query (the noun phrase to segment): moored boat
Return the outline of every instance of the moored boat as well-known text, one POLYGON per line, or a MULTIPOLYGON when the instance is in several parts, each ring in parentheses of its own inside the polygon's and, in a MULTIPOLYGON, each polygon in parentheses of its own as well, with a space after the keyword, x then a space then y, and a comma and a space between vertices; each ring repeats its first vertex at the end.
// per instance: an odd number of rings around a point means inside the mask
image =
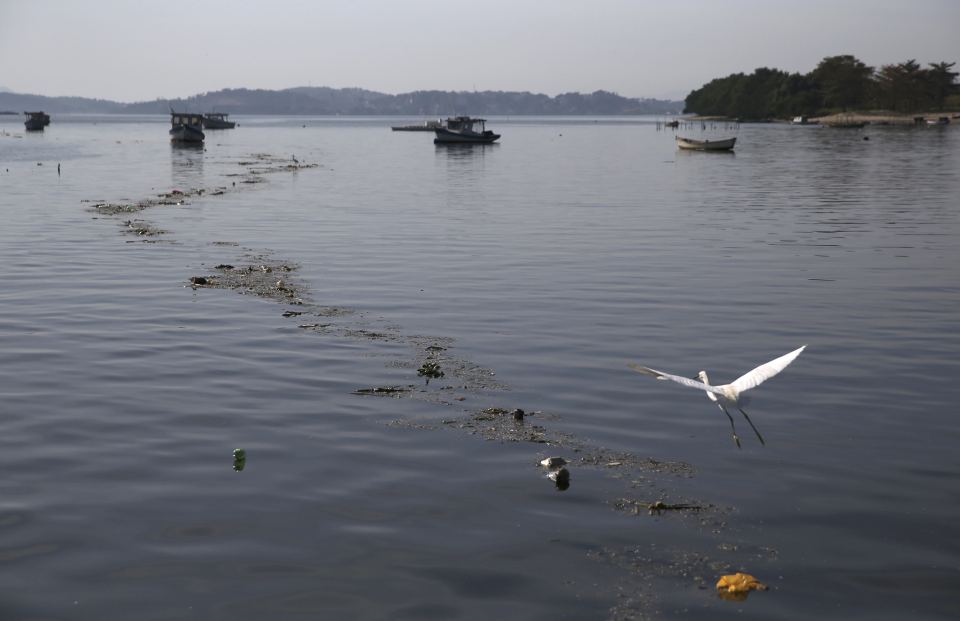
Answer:
POLYGON ((203 115, 202 124, 204 129, 230 129, 235 128, 236 123, 228 120, 228 114, 226 113, 211 112, 203 115))
POLYGON ((34 112, 28 112, 23 113, 27 115, 25 122, 25 128, 29 131, 42 131, 44 127, 50 124, 50 116, 42 111, 34 112))
POLYGON ((393 126, 391 127, 392 131, 427 131, 432 132, 443 126, 442 120, 429 120, 422 123, 413 125, 393 126))
POLYGON ((467 116, 458 116, 456 117, 448 118, 445 125, 435 129, 434 144, 488 144, 500 139, 500 135, 485 129, 486 120, 467 116))
POLYGON ((677 146, 681 149, 689 150, 712 151, 728 151, 733 149, 736 141, 736 137, 717 140, 696 140, 677 136, 676 139, 677 146))
POLYGON ((203 120, 201 114, 181 113, 177 113, 171 110, 171 128, 169 133, 171 137, 171 141, 181 143, 203 143, 205 136, 202 130, 203 120))

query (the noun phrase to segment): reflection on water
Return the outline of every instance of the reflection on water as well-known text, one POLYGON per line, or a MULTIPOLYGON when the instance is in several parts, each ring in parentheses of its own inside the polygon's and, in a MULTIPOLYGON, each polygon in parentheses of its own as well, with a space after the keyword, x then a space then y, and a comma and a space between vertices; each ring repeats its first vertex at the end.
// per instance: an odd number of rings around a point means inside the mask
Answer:
POLYGON ((171 178, 174 187, 178 184, 190 188, 203 188, 204 180, 203 168, 206 149, 203 143, 176 142, 170 141, 170 156, 171 178))

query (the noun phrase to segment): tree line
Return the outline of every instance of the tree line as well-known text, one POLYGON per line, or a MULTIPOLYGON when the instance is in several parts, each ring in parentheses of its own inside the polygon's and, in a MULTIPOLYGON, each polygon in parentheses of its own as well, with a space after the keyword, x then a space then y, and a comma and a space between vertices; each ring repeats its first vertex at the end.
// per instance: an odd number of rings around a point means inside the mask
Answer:
POLYGON ((716 79, 691 92, 685 99, 685 112, 703 115, 715 115, 751 120, 808 116, 867 109, 881 109, 904 113, 950 109, 960 109, 960 90, 956 81, 959 72, 953 71, 956 62, 939 62, 923 67, 913 59, 875 69, 851 55, 825 57, 812 71, 806 74, 794 73, 763 67, 750 74, 739 73, 716 79))

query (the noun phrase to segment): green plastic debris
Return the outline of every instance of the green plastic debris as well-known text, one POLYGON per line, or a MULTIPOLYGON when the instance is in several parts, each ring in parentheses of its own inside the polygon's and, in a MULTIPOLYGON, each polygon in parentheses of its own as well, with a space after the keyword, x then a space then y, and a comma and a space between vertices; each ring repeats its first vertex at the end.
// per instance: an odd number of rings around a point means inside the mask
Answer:
POLYGON ((246 459, 246 450, 239 448, 233 450, 234 463, 233 464, 233 468, 236 472, 240 472, 244 470, 246 459))

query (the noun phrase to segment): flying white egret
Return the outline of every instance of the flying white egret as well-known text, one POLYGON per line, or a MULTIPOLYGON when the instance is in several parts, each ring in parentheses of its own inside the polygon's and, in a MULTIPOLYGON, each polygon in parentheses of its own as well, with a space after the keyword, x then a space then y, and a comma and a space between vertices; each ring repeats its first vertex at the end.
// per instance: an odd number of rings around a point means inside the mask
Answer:
POLYGON ((670 380, 680 384, 705 391, 709 399, 717 404, 730 421, 734 441, 740 448, 740 441, 735 428, 734 421, 725 406, 731 405, 737 407, 756 434, 762 445, 766 443, 745 411, 740 407, 740 403, 746 401, 741 394, 778 374, 803 352, 806 345, 759 366, 729 384, 714 386, 710 384, 706 371, 700 371, 694 379, 667 373, 632 363, 627 366, 640 373, 653 376, 660 380, 670 380))

